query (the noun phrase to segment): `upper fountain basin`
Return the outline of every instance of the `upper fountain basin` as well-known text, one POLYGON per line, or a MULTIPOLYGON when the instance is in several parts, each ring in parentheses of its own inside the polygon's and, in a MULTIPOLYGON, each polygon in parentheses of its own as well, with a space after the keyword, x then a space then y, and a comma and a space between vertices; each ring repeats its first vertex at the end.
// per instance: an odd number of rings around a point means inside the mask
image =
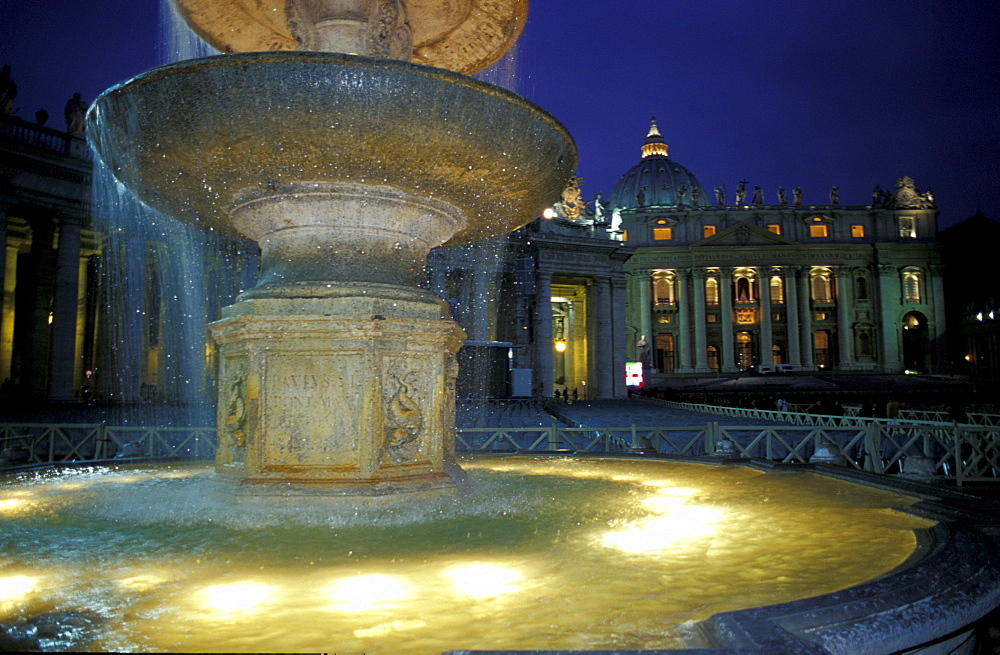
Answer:
POLYGON ((88 133, 95 149, 116 177, 147 204, 168 215, 226 234, 238 234, 228 215, 238 199, 293 184, 314 182, 380 185, 452 205, 465 213, 466 225, 449 241, 452 245, 506 233, 535 218, 560 193, 576 164, 576 149, 569 134, 558 121, 533 104, 506 90, 450 71, 391 60, 330 53, 296 52, 266 52, 226 55, 190 60, 149 70, 104 92, 88 112, 88 133))

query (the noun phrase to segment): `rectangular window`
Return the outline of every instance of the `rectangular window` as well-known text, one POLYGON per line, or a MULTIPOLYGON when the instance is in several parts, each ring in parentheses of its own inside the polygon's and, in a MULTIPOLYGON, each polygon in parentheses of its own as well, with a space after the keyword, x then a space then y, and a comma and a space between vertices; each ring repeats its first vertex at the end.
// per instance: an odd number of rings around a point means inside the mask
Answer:
POLYGON ((851 236, 857 238, 863 238, 865 235, 865 230, 863 225, 851 225, 851 236))
POLYGON ((672 240, 672 228, 668 227, 663 227, 661 228, 653 228, 653 234, 654 240, 672 240))
POLYGON ((900 237, 909 238, 916 238, 915 222, 913 217, 899 217, 899 231, 900 237))
POLYGON ((828 237, 828 226, 820 224, 814 224, 809 226, 810 230, 810 236, 814 238, 824 238, 828 237))
POLYGON ((703 228, 703 237, 709 237, 717 233, 717 227, 714 225, 704 225, 703 228))
POLYGON ((718 318, 719 317, 715 314, 708 314, 706 318, 708 323, 713 323, 717 322, 718 318))
POLYGON ((627 242, 628 240, 628 232, 627 230, 623 230, 621 234, 621 238, 622 242, 627 242))
POLYGON ((781 235, 781 226, 778 224, 767 224, 767 230, 777 235, 781 235))

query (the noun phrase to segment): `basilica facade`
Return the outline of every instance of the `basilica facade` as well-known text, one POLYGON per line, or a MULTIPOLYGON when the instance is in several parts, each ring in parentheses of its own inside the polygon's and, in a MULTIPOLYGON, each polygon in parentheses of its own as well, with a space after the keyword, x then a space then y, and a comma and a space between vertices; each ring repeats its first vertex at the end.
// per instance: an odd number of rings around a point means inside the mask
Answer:
POLYGON ((804 205, 800 189, 778 189, 773 202, 767 202, 759 186, 750 192, 742 181, 731 198, 718 186, 710 196, 692 173, 669 156, 668 147, 654 120, 642 146, 640 161, 620 178, 607 202, 613 226, 632 253, 625 265, 627 280, 627 346, 629 359, 643 362, 655 381, 669 375, 834 371, 865 373, 933 373, 946 369, 944 341, 945 313, 941 260, 936 240, 936 209, 929 193, 921 193, 910 178, 900 178, 891 192, 875 188, 870 206, 841 206, 835 187, 827 205, 804 205))
MULTIPOLYGON (((468 338, 460 356, 459 392, 467 395, 599 398, 626 397, 625 365, 641 361, 648 387, 685 377, 827 372, 886 374, 943 372, 949 369, 945 344, 944 288, 933 198, 904 176, 886 193, 876 187, 869 206, 841 206, 834 188, 826 205, 805 204, 798 189, 779 189, 772 199, 742 182, 730 196, 720 186, 709 193, 691 172, 670 157, 667 145, 654 121, 641 145, 639 162, 621 176, 609 197, 583 201, 580 179, 573 179, 544 215, 504 238, 463 247, 435 249, 428 260, 426 288, 444 299, 468 338)), ((95 176, 81 126, 68 123, 65 131, 22 119, 0 111, 0 380, 19 397, 45 401, 77 401, 97 397, 111 402, 186 401, 214 398, 213 349, 205 328, 237 294, 255 284, 255 247, 247 242, 212 239, 193 255, 184 254, 160 223, 121 229, 105 221, 99 203, 91 203, 95 176)))

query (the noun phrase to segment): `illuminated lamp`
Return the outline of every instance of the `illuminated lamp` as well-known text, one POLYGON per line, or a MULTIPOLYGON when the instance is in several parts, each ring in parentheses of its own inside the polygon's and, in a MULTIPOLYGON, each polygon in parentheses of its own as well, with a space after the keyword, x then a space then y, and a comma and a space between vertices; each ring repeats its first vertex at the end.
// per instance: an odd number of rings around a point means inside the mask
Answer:
POLYGON ((561 353, 565 352, 567 347, 567 343, 565 339, 557 339, 554 343, 554 347, 557 352, 561 353))

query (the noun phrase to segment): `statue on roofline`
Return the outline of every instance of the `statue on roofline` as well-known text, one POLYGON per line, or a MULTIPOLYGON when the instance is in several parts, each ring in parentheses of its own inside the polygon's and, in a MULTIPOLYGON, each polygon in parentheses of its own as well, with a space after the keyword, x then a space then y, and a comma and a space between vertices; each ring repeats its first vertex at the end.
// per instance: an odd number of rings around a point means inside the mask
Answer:
POLYGON ((561 195, 561 199, 556 205, 563 217, 571 221, 578 221, 586 215, 587 211, 586 203, 582 199, 582 194, 580 188, 583 179, 578 176, 574 175, 570 179, 567 185, 564 189, 561 195))
POLYGON ((935 209, 933 194, 929 190, 922 194, 915 186, 914 181, 908 176, 901 176, 897 182, 894 191, 886 204, 887 207, 894 209, 906 208, 907 209, 935 209))
POLYGON ((0 71, 0 115, 12 116, 14 112, 13 104, 18 92, 17 87, 11 78, 11 67, 5 64, 0 71))
POLYGON ((719 185, 714 188, 717 205, 721 206, 725 205, 725 189, 724 185, 719 185))

